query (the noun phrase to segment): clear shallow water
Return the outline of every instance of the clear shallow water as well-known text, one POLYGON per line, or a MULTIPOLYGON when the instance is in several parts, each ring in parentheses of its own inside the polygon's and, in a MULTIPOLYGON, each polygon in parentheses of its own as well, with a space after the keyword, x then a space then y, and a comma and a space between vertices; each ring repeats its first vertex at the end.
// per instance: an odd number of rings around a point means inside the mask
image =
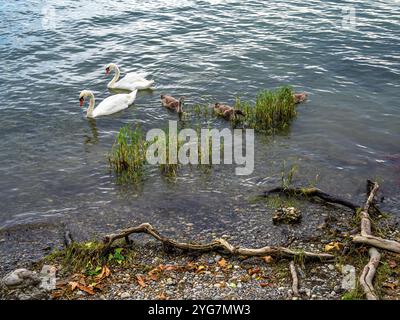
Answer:
MULTIPOLYGON (((382 183, 388 209, 398 214, 395 203, 400 200, 400 7, 397 1, 355 1, 357 24, 355 30, 344 30, 341 25, 343 3, 334 1, 270 1, 252 1, 250 5, 237 1, 53 1, 26 1, 23 6, 1 0, 0 27, 1 97, 0 112, 0 227, 45 220, 65 221, 100 230, 111 224, 124 225, 128 223, 148 221, 155 224, 174 225, 178 221, 196 224, 200 230, 218 225, 225 229, 233 228, 238 218, 234 208, 246 205, 246 198, 279 183, 282 161, 300 167, 294 183, 307 184, 319 175, 317 185, 325 190, 361 202, 366 178, 377 178, 382 183), (194 103, 214 101, 233 102, 236 95, 249 100, 261 89, 287 85, 310 92, 310 102, 298 107, 298 115, 288 135, 268 139, 256 136, 256 161, 254 174, 243 177, 234 176, 232 166, 218 166, 208 175, 186 169, 174 184, 153 173, 140 190, 116 185, 113 176, 109 174, 106 156, 120 127, 126 123, 141 123, 144 129, 167 126, 167 120, 177 118, 159 106, 159 93, 164 92, 188 98, 188 108, 194 103), (134 106, 123 112, 93 121, 87 120, 79 107, 78 94, 81 89, 93 89, 98 102, 109 95, 106 84, 110 79, 104 75, 104 65, 110 62, 119 63, 122 73, 139 69, 150 72, 157 85, 155 92, 140 92, 134 106)), ((222 120, 213 120, 211 124, 219 129, 227 125, 222 120)))

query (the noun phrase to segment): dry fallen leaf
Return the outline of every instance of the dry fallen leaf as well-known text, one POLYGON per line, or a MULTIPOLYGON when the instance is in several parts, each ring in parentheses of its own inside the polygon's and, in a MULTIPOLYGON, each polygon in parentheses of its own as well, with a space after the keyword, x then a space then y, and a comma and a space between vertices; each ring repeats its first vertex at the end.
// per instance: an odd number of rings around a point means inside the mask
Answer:
POLYGON ((157 299, 162 300, 167 300, 167 298, 164 293, 163 291, 161 294, 156 297, 157 299))
POLYGON ((170 265, 166 266, 165 270, 168 271, 173 271, 178 269, 178 267, 173 265, 170 265))
POLYGON ((142 276, 138 275, 136 275, 136 277, 138 284, 142 287, 146 287, 146 285, 142 276))
POLYGON ((158 275, 157 274, 153 272, 149 272, 149 276, 151 280, 156 281, 158 280, 158 275))
POLYGON ((71 287, 71 291, 73 291, 78 287, 79 283, 77 282, 71 281, 73 282, 69 282, 69 284, 71 287))
POLYGON ((78 283, 77 287, 82 291, 83 291, 91 295, 94 295, 95 293, 92 288, 82 285, 78 283))
POLYGON ((222 259, 217 262, 220 267, 222 268, 226 267, 227 262, 226 261, 223 257, 222 259))
POLYGON ((266 263, 268 264, 273 262, 275 260, 270 256, 264 256, 263 259, 265 262, 266 263))
POLYGON ((101 273, 96 277, 99 279, 103 279, 109 276, 111 273, 110 269, 105 265, 106 266, 103 266, 101 273))
POLYGON ((335 250, 335 251, 339 251, 343 248, 343 244, 342 244, 338 242, 332 242, 326 245, 325 246, 325 252, 329 252, 335 250))
POLYGON ((206 268, 205 266, 201 265, 199 267, 198 265, 196 272, 199 273, 204 272, 206 268))
POLYGON ((392 268, 393 269, 397 267, 397 265, 396 261, 392 260, 389 260, 388 263, 391 269, 392 268))
POLYGON ((383 287, 392 289, 393 290, 397 288, 398 283, 396 282, 386 282, 382 284, 383 287))
POLYGON ((271 283, 267 283, 264 282, 260 283, 260 286, 263 287, 270 287, 273 285, 271 283))
POLYGON ((254 274, 260 273, 260 271, 261 271, 259 267, 254 267, 256 268, 251 268, 247 270, 249 275, 252 276, 254 274))

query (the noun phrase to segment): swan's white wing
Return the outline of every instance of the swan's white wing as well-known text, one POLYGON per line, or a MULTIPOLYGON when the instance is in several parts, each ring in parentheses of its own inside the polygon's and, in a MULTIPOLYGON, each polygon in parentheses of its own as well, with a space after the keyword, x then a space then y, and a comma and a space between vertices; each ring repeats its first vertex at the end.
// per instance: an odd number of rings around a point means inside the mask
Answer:
POLYGON ((104 115, 109 115, 120 111, 126 109, 129 105, 131 98, 130 100, 130 95, 126 94, 116 94, 105 99, 95 108, 93 112, 93 116, 96 117, 104 115))
POLYGON ((149 80, 142 78, 131 79, 127 79, 125 76, 124 78, 117 82, 113 87, 113 88, 129 90, 133 91, 136 88, 140 90, 147 89, 151 87, 151 86, 154 82, 153 80, 149 80))
POLYGON ((144 71, 140 72, 131 72, 126 74, 124 78, 131 79, 143 79, 149 76, 149 73, 144 71))
POLYGON ((133 80, 132 85, 133 85, 139 90, 149 89, 154 84, 154 80, 139 79, 134 81, 133 80))

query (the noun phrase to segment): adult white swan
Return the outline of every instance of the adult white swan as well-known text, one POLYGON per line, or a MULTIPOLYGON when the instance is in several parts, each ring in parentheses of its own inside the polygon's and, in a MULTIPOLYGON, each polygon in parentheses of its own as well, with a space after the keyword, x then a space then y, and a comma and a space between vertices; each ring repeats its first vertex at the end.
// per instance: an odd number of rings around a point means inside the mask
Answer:
POLYGON ((93 92, 89 90, 82 90, 79 96, 80 106, 83 106, 85 97, 89 97, 90 101, 89 102, 89 106, 87 110, 87 118, 93 118, 101 116, 108 115, 118 112, 127 108, 133 103, 136 97, 137 90, 133 90, 130 94, 118 94, 110 96, 105 99, 95 108, 95 100, 93 92))
POLYGON ((107 87, 111 89, 119 89, 132 91, 136 89, 140 90, 149 89, 153 84, 155 80, 147 80, 146 77, 149 74, 145 72, 140 72, 134 73, 134 72, 126 74, 123 78, 119 80, 120 75, 120 71, 118 65, 111 63, 106 66, 105 70, 108 75, 111 71, 115 71, 113 79, 108 83, 107 87))

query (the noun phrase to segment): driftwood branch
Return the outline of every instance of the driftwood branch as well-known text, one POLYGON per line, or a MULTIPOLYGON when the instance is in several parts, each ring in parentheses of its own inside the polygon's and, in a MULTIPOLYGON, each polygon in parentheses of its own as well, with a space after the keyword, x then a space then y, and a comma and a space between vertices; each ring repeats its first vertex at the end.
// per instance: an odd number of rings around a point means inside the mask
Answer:
MULTIPOLYGON (((359 279, 365 295, 368 300, 378 300, 373 284, 373 281, 377 267, 378 267, 381 255, 373 246, 369 251, 370 259, 368 263, 364 268, 362 273, 359 279)), ((379 188, 378 182, 373 184, 369 181, 367 181, 367 192, 369 192, 365 205, 360 213, 361 217, 361 237, 368 237, 372 236, 370 216, 369 215, 369 210, 374 201, 374 199, 379 188)))
POLYGON ((273 194, 282 194, 290 196, 304 197, 309 198, 318 198, 328 203, 338 204, 346 207, 352 209, 350 210, 356 211, 359 206, 347 200, 334 196, 328 194, 324 192, 317 188, 291 188, 277 187, 263 192, 261 196, 267 197, 273 194))
POLYGON ((299 296, 299 283, 296 268, 294 261, 291 261, 289 265, 290 270, 292 277, 292 288, 294 296, 299 296))
MULTIPOLYGON (((379 188, 379 187, 378 183, 374 183, 373 187, 368 189, 370 189, 370 191, 367 200, 361 212, 360 211, 361 221, 361 235, 364 236, 372 235, 371 228, 371 223, 369 214, 369 210, 372 205, 373 205, 374 199, 379 188)), ((368 184, 369 186, 369 181, 368 184)))
POLYGON ((268 255, 276 257, 287 257, 292 258, 296 256, 299 256, 310 259, 315 259, 323 261, 331 261, 335 258, 333 255, 325 253, 317 253, 305 251, 297 251, 285 247, 271 246, 267 246, 260 248, 252 248, 236 247, 232 245, 224 239, 217 239, 212 242, 204 244, 198 244, 179 242, 162 236, 157 230, 147 223, 144 223, 138 226, 124 229, 117 233, 105 236, 103 241, 106 246, 106 250, 110 247, 113 242, 119 239, 125 238, 126 240, 129 235, 137 233, 145 233, 151 236, 157 240, 163 243, 164 246, 177 248, 182 250, 193 251, 200 251, 204 252, 211 251, 225 251, 233 255, 250 257, 255 256, 264 256, 268 255))
POLYGON ((382 238, 372 235, 371 226, 371 222, 369 212, 370 209, 374 208, 374 199, 380 186, 376 182, 371 185, 371 181, 368 181, 368 185, 369 193, 367 200, 360 214, 361 218, 361 235, 357 235, 353 236, 353 242, 362 244, 366 244, 374 247, 379 248, 398 253, 400 253, 400 243, 396 241, 382 238))
POLYGON ((390 251, 397 253, 400 253, 400 243, 396 241, 382 238, 370 235, 366 235, 364 236, 360 235, 356 235, 352 237, 352 241, 355 243, 369 245, 378 248, 390 251))
POLYGON ((359 280, 362 287, 364 291, 365 295, 368 300, 378 300, 373 284, 373 280, 376 272, 376 270, 379 264, 381 256, 379 252, 374 248, 373 247, 369 249, 369 251, 370 259, 368 263, 364 268, 359 280))

